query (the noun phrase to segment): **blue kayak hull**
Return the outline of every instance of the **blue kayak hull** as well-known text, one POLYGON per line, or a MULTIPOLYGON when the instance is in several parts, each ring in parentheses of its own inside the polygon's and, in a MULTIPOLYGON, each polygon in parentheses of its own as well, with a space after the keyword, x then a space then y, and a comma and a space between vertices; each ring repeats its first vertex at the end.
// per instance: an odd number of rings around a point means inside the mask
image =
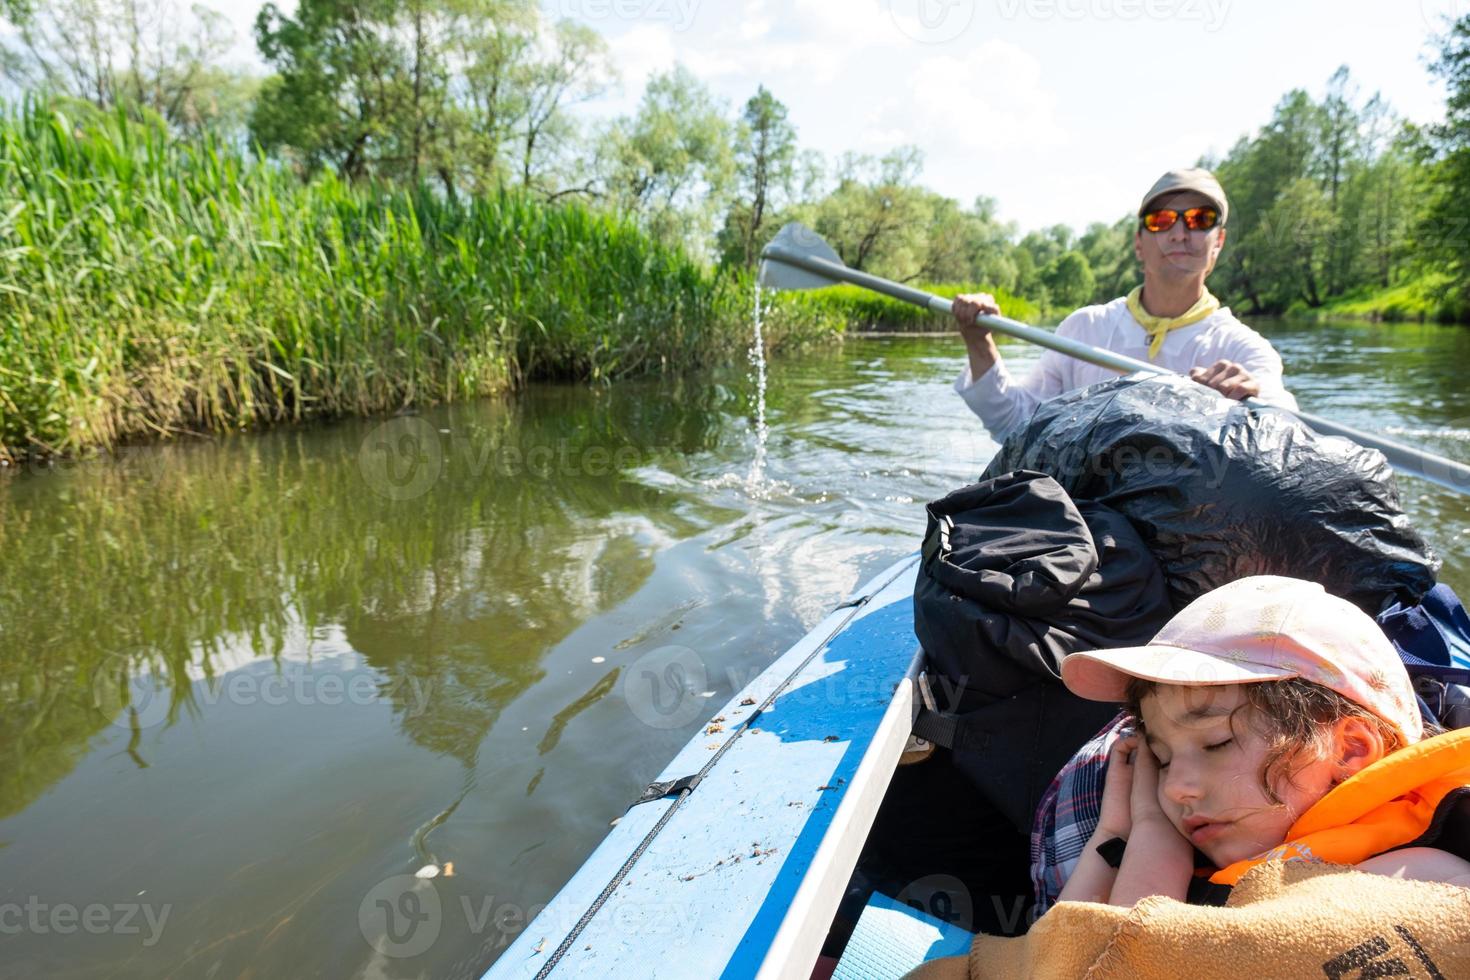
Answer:
POLYGON ((888 567, 814 628, 712 716, 724 718, 724 732, 696 735, 666 767, 657 782, 700 776, 694 789, 632 806, 578 872, 484 975, 489 980, 530 977, 808 977, 912 726, 919 648, 913 632, 912 595, 918 555, 888 567))

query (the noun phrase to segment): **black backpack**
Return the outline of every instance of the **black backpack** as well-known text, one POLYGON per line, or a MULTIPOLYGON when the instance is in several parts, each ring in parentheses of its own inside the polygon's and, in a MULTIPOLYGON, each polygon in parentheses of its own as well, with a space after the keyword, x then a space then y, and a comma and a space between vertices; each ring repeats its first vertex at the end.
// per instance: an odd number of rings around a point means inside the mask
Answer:
POLYGON ((1060 663, 1072 651, 1145 644, 1172 615, 1160 568, 1127 519, 1102 503, 1076 502, 1048 475, 1020 470, 961 489, 927 505, 928 524, 914 596, 914 627, 938 683, 929 689, 941 704, 922 710, 914 734, 952 750, 955 764, 1019 831, 1027 831, 1039 799, 1060 766, 1117 710, 1115 706, 1080 699, 1061 686, 1060 663))

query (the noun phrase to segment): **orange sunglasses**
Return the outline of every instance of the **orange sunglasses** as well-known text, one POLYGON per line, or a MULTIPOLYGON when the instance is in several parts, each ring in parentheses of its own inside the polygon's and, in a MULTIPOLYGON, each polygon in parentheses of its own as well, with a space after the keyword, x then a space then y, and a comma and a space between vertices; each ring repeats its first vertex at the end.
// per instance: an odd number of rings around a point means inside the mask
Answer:
POLYGON ((1219 212, 1216 208, 1208 206, 1187 208, 1182 211, 1171 209, 1162 209, 1145 213, 1141 220, 1143 227, 1150 232, 1157 233, 1169 230, 1182 217, 1187 228, 1192 231, 1205 231, 1213 229, 1219 222, 1219 212))

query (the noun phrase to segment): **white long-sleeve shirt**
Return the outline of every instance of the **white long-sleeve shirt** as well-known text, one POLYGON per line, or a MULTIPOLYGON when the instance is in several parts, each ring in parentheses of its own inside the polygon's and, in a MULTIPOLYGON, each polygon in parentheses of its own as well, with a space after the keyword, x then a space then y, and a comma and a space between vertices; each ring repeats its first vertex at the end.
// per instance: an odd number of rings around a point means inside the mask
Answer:
MULTIPOLYGON (((1184 373, 1197 366, 1207 367, 1222 359, 1238 362, 1260 386, 1259 400, 1296 410, 1296 399, 1284 388, 1282 361, 1270 342, 1234 317, 1224 306, 1199 322, 1168 332, 1156 358, 1148 357, 1149 335, 1130 313, 1124 297, 1105 304, 1085 307, 1069 315, 1056 329, 1058 335, 1184 373)), ((1063 392, 1118 377, 1117 372, 1046 349, 1031 372, 1021 380, 1015 380, 1000 361, 978 379, 972 378, 968 362, 955 382, 955 390, 999 442, 1016 427, 1027 422, 1039 403, 1063 392)))

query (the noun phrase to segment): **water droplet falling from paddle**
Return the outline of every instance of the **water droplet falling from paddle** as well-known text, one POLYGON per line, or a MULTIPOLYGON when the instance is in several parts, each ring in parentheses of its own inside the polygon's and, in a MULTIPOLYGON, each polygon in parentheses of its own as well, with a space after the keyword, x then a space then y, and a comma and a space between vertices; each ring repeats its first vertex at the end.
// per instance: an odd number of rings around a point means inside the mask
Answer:
POLYGON ((755 370, 756 392, 756 448, 748 482, 753 491, 758 491, 764 483, 764 472, 768 431, 766 419, 766 384, 767 380, 762 327, 761 287, 758 279, 754 288, 754 341, 749 353, 749 359, 755 370))

